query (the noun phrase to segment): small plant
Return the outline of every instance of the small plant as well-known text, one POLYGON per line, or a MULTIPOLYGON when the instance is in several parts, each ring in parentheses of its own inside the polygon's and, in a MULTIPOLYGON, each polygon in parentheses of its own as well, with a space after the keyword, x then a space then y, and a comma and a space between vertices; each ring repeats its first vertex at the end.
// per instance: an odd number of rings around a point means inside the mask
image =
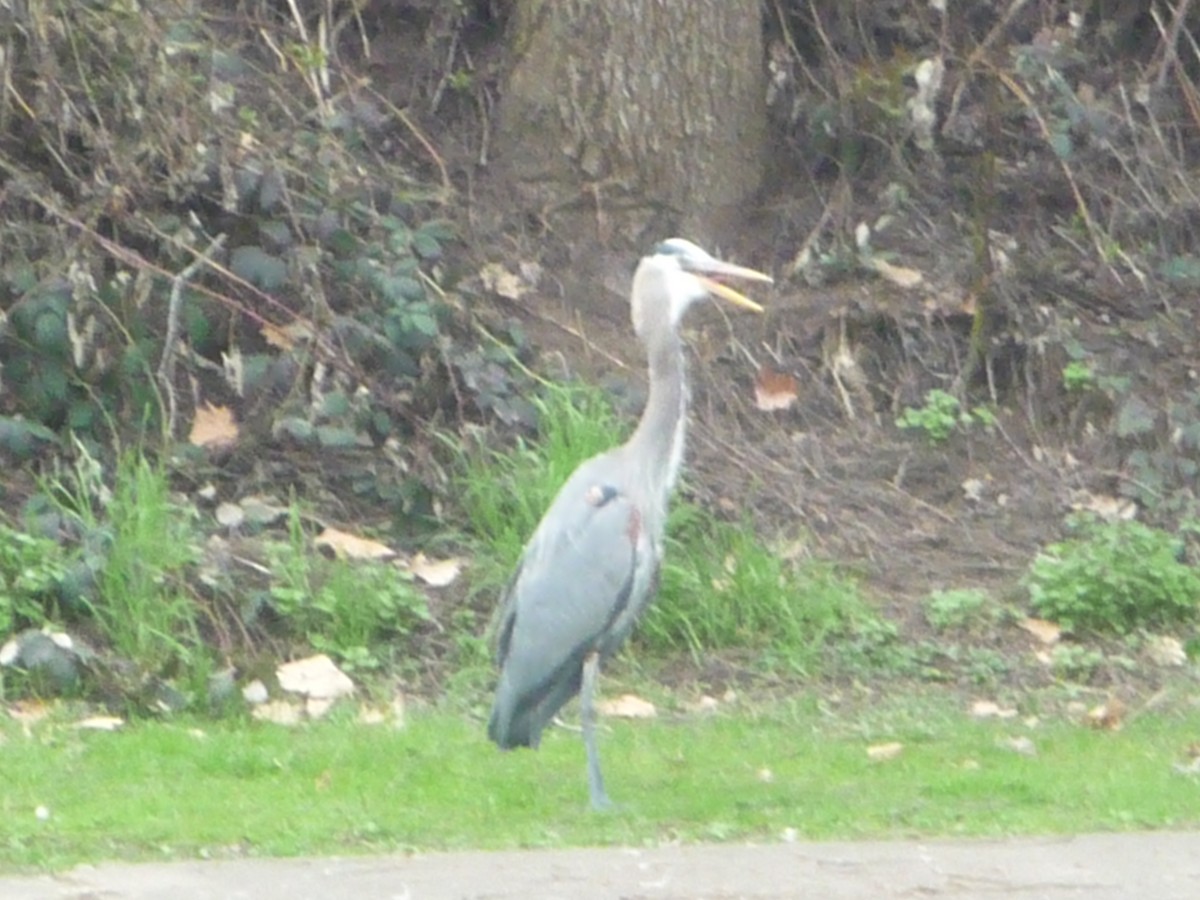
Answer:
POLYGON ((1104 655, 1098 650, 1075 644, 1060 644, 1053 649, 1050 657, 1052 670, 1058 677, 1074 681, 1089 682, 1104 662, 1104 655))
POLYGON ((173 501, 165 471, 139 454, 129 453, 119 461, 109 490, 99 464, 79 445, 74 472, 48 483, 49 492, 64 514, 73 518, 102 561, 97 566, 96 595, 85 603, 117 653, 150 672, 206 665, 195 652, 201 642, 196 623, 197 608, 186 586, 185 570, 196 558, 194 534, 188 512, 173 501))
POLYGON ((749 526, 716 521, 693 504, 680 503, 671 516, 659 598, 647 614, 636 640, 659 651, 685 650, 696 656, 715 649, 739 647, 764 650, 768 659, 792 670, 812 674, 841 652, 841 641, 865 632, 876 617, 860 596, 856 585, 826 565, 815 562, 799 564, 785 560, 759 541, 749 526))
POLYGON ((38 627, 54 617, 47 607, 47 600, 53 597, 66 570, 63 550, 54 540, 38 537, 0 525, 0 640, 18 627, 38 627))
POLYGON ((1007 656, 1003 653, 988 647, 972 647, 967 650, 963 663, 963 669, 968 678, 977 685, 986 686, 994 685, 1000 682, 1010 674, 1012 666, 1007 656))
POLYGON ((959 427, 968 427, 972 424, 978 424, 988 428, 997 422, 994 413, 983 407, 966 410, 955 396, 940 389, 932 389, 926 393, 926 404, 921 407, 906 407, 903 413, 895 422, 900 429, 921 431, 931 443, 942 443, 959 427))
POLYGON ((945 631, 953 629, 966 629, 974 625, 989 625, 995 620, 996 610, 990 606, 988 594, 982 590, 966 588, 934 591, 924 599, 923 606, 925 617, 931 626, 938 631, 945 631))
POLYGON ((405 637, 430 617, 424 596, 402 572, 384 562, 329 560, 309 552, 298 513, 294 507, 290 521, 291 542, 275 545, 269 550, 275 579, 270 590, 272 607, 315 649, 336 657, 348 669, 362 671, 380 668, 386 660, 378 650, 385 641, 405 637))
POLYGON ((1136 521, 1102 522, 1090 517, 1077 517, 1070 523, 1077 536, 1048 546, 1033 562, 1026 579, 1033 607, 1043 617, 1055 620, 1070 630, 1127 633, 1139 628, 1163 628, 1195 620, 1200 609, 1200 572, 1184 561, 1184 543, 1179 537, 1136 521))
POLYGON ((1081 361, 1076 360, 1068 363, 1062 370, 1063 385, 1068 392, 1076 393, 1088 390, 1096 385, 1096 376, 1091 366, 1081 361))

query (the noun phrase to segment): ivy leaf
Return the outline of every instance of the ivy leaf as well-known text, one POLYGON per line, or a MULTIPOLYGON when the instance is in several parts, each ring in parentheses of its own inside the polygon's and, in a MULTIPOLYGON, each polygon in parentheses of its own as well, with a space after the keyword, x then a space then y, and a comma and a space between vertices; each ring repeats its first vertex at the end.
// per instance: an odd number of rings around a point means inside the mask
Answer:
POLYGON ((445 220, 432 220, 423 224, 419 229, 419 233, 440 241, 451 240, 457 235, 451 223, 445 220))
POLYGON ((285 283, 287 276, 287 267, 285 262, 278 257, 264 251, 261 247, 250 245, 236 248, 232 253, 230 267, 235 274, 265 290, 275 290, 285 283))
POLYGON ((1072 141, 1069 133, 1065 131, 1061 131, 1050 134, 1049 139, 1049 143, 1053 151, 1060 160, 1069 160, 1072 154, 1072 141))
POLYGON ((332 252, 340 256, 349 257, 356 253, 358 249, 358 241, 349 231, 343 228, 336 228, 329 235, 327 239, 327 245, 332 252))
POLYGON ((342 449, 358 447, 358 436, 354 430, 345 427, 321 425, 315 429, 317 439, 320 445, 327 448, 342 449))
POLYGON ((38 423, 11 416, 0 416, 0 446, 18 459, 23 460, 31 457, 37 453, 41 442, 55 442, 56 438, 52 431, 38 423))
POLYGON ((413 234, 412 249, 417 255, 427 260, 436 260, 441 258, 442 252, 440 241, 426 231, 422 230, 413 234))
POLYGON ((41 350, 62 351, 66 348, 67 333, 64 317, 55 310, 46 310, 37 316, 34 326, 35 340, 41 350))
POLYGON ((1154 429, 1156 412, 1147 402, 1137 395, 1131 395, 1122 405, 1119 412, 1116 430, 1119 437, 1125 438, 1144 434, 1154 429))
POLYGON ((1200 257, 1193 255, 1183 255, 1173 257, 1161 266, 1160 273, 1166 280, 1183 283, 1200 284, 1200 257))

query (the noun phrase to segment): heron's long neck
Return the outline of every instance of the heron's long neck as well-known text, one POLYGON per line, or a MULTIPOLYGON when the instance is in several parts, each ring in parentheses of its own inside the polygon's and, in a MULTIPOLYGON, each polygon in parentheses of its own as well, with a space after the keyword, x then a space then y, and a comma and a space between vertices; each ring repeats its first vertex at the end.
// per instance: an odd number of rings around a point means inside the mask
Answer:
POLYGON ((662 489, 665 500, 676 480, 682 460, 686 428, 688 395, 685 374, 685 362, 681 343, 677 334, 671 333, 667 337, 648 346, 649 366, 649 398, 638 425, 627 445, 633 459, 638 462, 646 485, 662 489))

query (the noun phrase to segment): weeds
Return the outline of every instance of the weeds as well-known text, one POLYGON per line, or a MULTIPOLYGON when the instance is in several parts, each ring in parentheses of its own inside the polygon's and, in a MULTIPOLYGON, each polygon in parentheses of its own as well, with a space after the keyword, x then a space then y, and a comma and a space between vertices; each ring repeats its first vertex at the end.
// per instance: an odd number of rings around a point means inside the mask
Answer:
POLYGON ((38 537, 0 525, 0 639, 18 627, 39 627, 54 618, 54 611, 49 607, 66 571, 64 554, 60 546, 52 540, 38 537))
POLYGON ((1134 521, 1106 522, 1080 517, 1071 522, 1077 536, 1051 545, 1034 560, 1027 577, 1031 601, 1038 613, 1074 630, 1124 634, 1140 628, 1168 627, 1195 620, 1200 606, 1200 572, 1184 561, 1184 542, 1170 533, 1134 521))
POLYGON ((990 599, 986 592, 976 589, 952 589, 932 592, 923 602, 924 614, 930 625, 937 631, 960 630, 968 630, 974 627, 983 627, 994 623, 999 611, 990 604, 990 599))
POLYGON ((931 443, 943 443, 958 428, 966 428, 974 424, 989 427, 995 424, 995 414, 983 407, 965 409, 956 397, 940 389, 934 389, 927 392, 925 405, 921 407, 906 407, 903 413, 895 422, 900 429, 921 431, 931 443))
POLYGON ((406 637, 430 616, 424 597, 411 583, 411 576, 384 562, 331 560, 310 553, 297 507, 293 506, 289 524, 290 542, 273 544, 268 550, 274 575, 270 592, 272 607, 287 620, 288 626, 316 649, 336 657, 347 669, 360 672, 381 669, 386 659, 379 649, 385 640, 406 637))
POLYGON ((84 542, 95 547, 104 559, 97 567, 95 597, 83 600, 117 653, 153 672, 178 664, 187 668, 200 641, 196 623, 196 609, 184 581, 184 571, 196 558, 191 521, 185 508, 173 502, 165 472, 141 455, 129 453, 118 462, 111 491, 104 483, 102 468, 81 449, 73 473, 48 484, 49 492, 65 514, 77 522, 84 535, 84 542))

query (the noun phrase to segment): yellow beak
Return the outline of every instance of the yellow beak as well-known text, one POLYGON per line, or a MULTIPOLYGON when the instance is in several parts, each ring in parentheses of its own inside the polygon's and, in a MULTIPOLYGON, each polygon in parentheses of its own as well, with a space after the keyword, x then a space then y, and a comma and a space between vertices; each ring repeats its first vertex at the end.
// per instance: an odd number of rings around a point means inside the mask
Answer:
POLYGON ((703 272, 692 272, 712 294, 742 308, 760 313, 764 312, 764 307, 717 279, 735 278, 762 283, 773 283, 773 278, 756 270, 714 260, 712 264, 706 265, 703 272))

